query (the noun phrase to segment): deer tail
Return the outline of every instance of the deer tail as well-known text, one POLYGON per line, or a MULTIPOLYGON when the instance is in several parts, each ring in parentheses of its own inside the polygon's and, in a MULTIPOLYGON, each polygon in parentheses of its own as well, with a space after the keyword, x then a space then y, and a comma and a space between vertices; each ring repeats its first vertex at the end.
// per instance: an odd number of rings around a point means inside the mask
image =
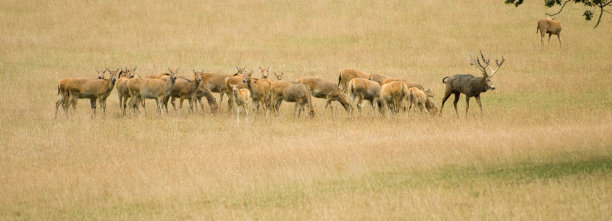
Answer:
POLYGON ((446 83, 446 79, 450 78, 447 76, 442 79, 442 83, 446 83))

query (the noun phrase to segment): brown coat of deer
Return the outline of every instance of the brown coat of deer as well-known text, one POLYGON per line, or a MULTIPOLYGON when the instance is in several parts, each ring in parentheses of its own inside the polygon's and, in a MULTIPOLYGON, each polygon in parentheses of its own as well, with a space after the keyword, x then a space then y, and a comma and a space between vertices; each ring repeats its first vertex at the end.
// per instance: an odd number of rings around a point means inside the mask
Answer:
MULTIPOLYGON (((57 116, 57 114, 59 106, 61 105, 65 113, 66 117, 68 116, 68 109, 71 104, 72 104, 73 110, 76 110, 76 103, 71 103, 71 100, 69 94, 68 86, 74 86, 75 82, 84 82, 90 80, 96 80, 94 79, 82 79, 67 78, 63 79, 59 79, 57 89, 59 97, 59 98, 56 102, 55 119, 57 116)), ((97 79, 104 79, 104 73, 110 70, 107 68, 101 71, 95 70, 98 75, 97 79)))
POLYGON ((384 100, 387 107, 393 115, 397 114, 402 106, 404 101, 408 95, 408 87, 404 81, 395 81, 382 85, 381 92, 381 98, 384 100))
POLYGON ((372 117, 375 117, 376 107, 377 106, 381 114, 385 114, 385 105, 384 101, 381 97, 381 87, 377 82, 362 78, 353 78, 348 84, 348 89, 351 94, 351 106, 355 103, 355 99, 357 99, 357 108, 361 114, 363 107, 362 101, 366 100, 370 102, 372 109, 372 117))
POLYGON ((65 87, 67 89, 70 99, 70 103, 75 107, 79 99, 90 99, 90 103, 92 110, 92 116, 95 116, 96 112, 96 102, 97 100, 105 116, 106 100, 110 94, 114 86, 116 81, 116 77, 121 71, 121 69, 117 69, 116 71, 109 71, 110 75, 110 79, 75 79, 68 81, 65 87))
MULTIPOLYGON (((187 77, 182 76, 177 78, 170 93, 169 98, 174 110, 176 111, 175 98, 179 98, 179 108, 182 109, 183 102, 185 99, 188 100, 190 107, 190 111, 193 112, 194 101, 195 103, 196 101, 195 97, 202 79, 201 76, 203 71, 201 72, 197 72, 193 69, 193 76, 187 77)), ((166 106, 168 101, 164 101, 166 106)))
POLYGON ((300 79, 299 83, 305 84, 310 88, 311 94, 313 97, 325 99, 327 100, 325 107, 326 110, 328 106, 333 117, 333 109, 332 102, 336 101, 342 105, 349 115, 352 113, 352 107, 338 86, 334 82, 320 78, 309 77, 305 77, 300 79))
POLYGON ((251 93, 250 95, 250 90, 247 88, 239 88, 239 86, 235 84, 231 84, 230 87, 232 90, 232 95, 237 106, 236 109, 236 114, 238 123, 240 121, 240 117, 241 109, 243 109, 247 118, 248 118, 248 112, 250 101, 251 93))
POLYGON ((442 115, 444 104, 451 94, 455 94, 455 98, 453 104, 458 117, 457 105, 461 92, 466 96, 466 116, 469 109, 469 103, 470 97, 475 97, 480 109, 482 116, 482 104, 480 98, 480 94, 485 92, 488 90, 495 90, 495 87, 492 81, 493 76, 505 62, 505 56, 502 56, 502 60, 500 61, 496 59, 495 62, 498 67, 494 70, 489 66, 490 60, 485 58, 484 54, 480 51, 481 58, 475 58, 470 55, 470 64, 476 66, 482 73, 483 77, 476 77, 470 74, 459 74, 448 77, 443 77, 442 82, 446 84, 446 87, 440 110, 440 115, 442 115), (489 67, 490 73, 486 72, 489 67))
POLYGON ((389 78, 383 81, 383 85, 392 82, 397 81, 401 81, 405 82, 405 83, 408 87, 409 88, 413 88, 413 87, 417 88, 421 90, 424 90, 424 86, 423 88, 422 84, 414 82, 407 80, 393 78, 389 78))
POLYGON ((244 75, 243 82, 247 83, 247 89, 249 89, 251 97, 255 106, 256 111, 259 112, 260 105, 267 115, 268 111, 266 110, 271 98, 270 89, 271 91, 271 82, 268 78, 269 69, 264 69, 260 68, 263 78, 259 79, 252 77, 252 72, 244 75))
POLYGON ((371 74, 354 69, 342 69, 339 74, 338 83, 339 88, 346 94, 348 94, 348 82, 354 78, 359 78, 368 79, 372 75, 371 74))
POLYGON ((385 80, 389 79, 389 77, 385 75, 381 74, 376 74, 374 73, 373 75, 372 73, 368 79, 369 80, 375 81, 379 83, 381 86, 383 85, 385 80))
POLYGON ((129 91, 127 86, 127 82, 131 79, 135 77, 135 73, 136 67, 130 69, 126 67, 119 75, 117 79, 116 85, 118 97, 119 99, 120 110, 124 113, 127 106, 127 102, 130 97, 129 91))
POLYGON ((243 88, 247 88, 246 82, 243 82, 244 76, 246 73, 246 66, 242 68, 235 67, 236 71, 237 72, 232 75, 230 75, 225 78, 225 87, 230 89, 226 91, 228 98, 228 111, 232 111, 234 103, 234 98, 233 93, 230 86, 234 84, 237 85, 239 89, 243 88))
POLYGON ((550 41, 551 35, 555 35, 557 36, 559 41, 560 47, 562 47, 562 43, 560 37, 560 33, 562 30, 562 26, 560 21, 553 20, 551 17, 547 17, 549 18, 539 20, 536 32, 541 34, 541 43, 543 47, 544 45, 543 40, 544 42, 545 34, 548 34, 548 43, 550 43, 550 41))
POLYGON ((431 101, 431 98, 435 96, 433 94, 431 90, 432 89, 428 89, 424 91, 423 91, 417 88, 410 88, 408 91, 409 96, 408 98, 409 104, 410 102, 409 111, 414 106, 418 107, 422 113, 424 108, 425 109, 432 114, 436 114, 433 111, 432 107, 436 108, 434 104, 433 106, 433 101, 431 101), (427 104, 428 102, 429 100, 429 105, 427 104))
MULTIPOLYGON (((156 111, 161 114, 164 106, 164 101, 169 97, 177 77, 178 68, 174 71, 169 69, 171 74, 170 78, 155 79, 153 78, 133 78, 128 81, 128 87, 130 94, 131 99, 130 100, 129 105, 133 108, 134 112, 138 109, 137 103, 144 99, 154 99, 157 104, 156 111)), ((167 113, 167 106, 166 111, 167 113)))
POLYGON ((304 111, 306 105, 308 105, 308 112, 311 117, 314 117, 315 113, 310 92, 310 90, 307 85, 295 82, 288 81, 284 80, 277 80, 272 82, 271 87, 271 101, 268 107, 268 110, 272 109, 275 111, 275 115, 279 117, 280 110, 280 106, 282 101, 293 102, 297 103, 294 109, 294 117, 297 108, 299 107, 298 118, 299 118, 302 111, 304 111))

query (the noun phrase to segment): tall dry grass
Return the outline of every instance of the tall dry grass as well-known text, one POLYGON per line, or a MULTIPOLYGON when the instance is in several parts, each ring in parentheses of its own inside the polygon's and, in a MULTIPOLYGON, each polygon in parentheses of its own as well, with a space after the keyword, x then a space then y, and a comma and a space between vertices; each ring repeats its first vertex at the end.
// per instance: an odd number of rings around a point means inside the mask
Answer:
POLYGON ((428 1, 309 1, 243 1, 206 2, 185 0, 172 2, 160 1, 97 2, 71 1, 1 1, 0 86, 2 90, 0 124, 0 219, 418 219, 561 219, 610 220, 612 157, 612 77, 612 46, 607 38, 612 32, 612 22, 606 18, 596 31, 580 17, 580 8, 568 8, 558 19, 564 23, 562 50, 553 41, 542 50, 535 27, 546 8, 535 0, 515 9, 500 2, 428 1), (367 106, 362 115, 350 119, 339 109, 335 118, 323 110, 324 101, 315 98, 317 117, 296 120, 291 116, 293 105, 283 104, 280 118, 257 117, 237 123, 223 102, 220 114, 190 114, 185 110, 157 117, 149 100, 147 115, 120 117, 116 91, 109 96, 106 117, 90 118, 88 101, 81 100, 72 118, 52 120, 57 80, 68 77, 95 77, 94 68, 138 66, 137 75, 157 74, 172 66, 189 75, 191 69, 231 73, 234 66, 272 66, 273 71, 283 71, 288 80, 311 75, 335 81, 339 70, 348 67, 419 81, 435 92, 438 108, 444 88, 441 78, 456 73, 479 73, 468 64, 467 56, 481 49, 494 58, 507 53, 507 62, 493 79, 498 89, 483 94, 484 114, 481 118, 474 102, 469 117, 464 117, 465 99, 459 102, 459 119, 448 102, 442 117, 434 118, 414 112, 394 119, 370 118, 367 106))

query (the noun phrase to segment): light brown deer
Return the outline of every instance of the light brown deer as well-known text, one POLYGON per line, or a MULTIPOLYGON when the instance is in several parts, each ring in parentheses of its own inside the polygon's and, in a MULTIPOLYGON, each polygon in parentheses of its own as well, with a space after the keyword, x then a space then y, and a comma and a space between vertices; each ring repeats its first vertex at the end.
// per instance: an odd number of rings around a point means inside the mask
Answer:
POLYGON ((110 79, 74 79, 67 82, 66 86, 70 99, 70 103, 75 107, 79 99, 90 99, 90 103, 92 110, 92 118, 96 113, 96 100, 99 104, 105 116, 106 100, 110 94, 115 84, 117 74, 121 72, 121 69, 117 69, 116 71, 109 71, 110 75, 110 79))
MULTIPOLYGON (((70 85, 74 86, 74 82, 84 82, 90 80, 96 80, 94 79, 82 79, 66 78, 64 79, 60 79, 58 82, 57 90, 60 97, 59 98, 56 102, 55 119, 57 116, 57 114, 59 106, 61 105, 65 113, 66 118, 68 115, 68 109, 71 104, 72 104, 73 110, 76 111, 76 103, 71 103, 71 99, 70 101, 68 86, 70 85)), ((97 79, 104 79, 104 73, 110 70, 107 68, 101 71, 97 70, 95 70, 98 75, 97 79)))
MULTIPOLYGON (((220 99, 219 103, 223 102, 223 98, 225 94, 227 94, 228 89, 225 83, 225 79, 229 76, 225 74, 210 73, 206 72, 202 74, 202 80, 200 89, 198 91, 196 96, 200 104, 202 104, 201 99, 202 96, 207 96, 207 91, 203 88, 207 88, 212 92, 219 93, 219 97, 220 99)), ((207 97, 209 104, 214 101, 207 97)), ((218 105, 215 109, 215 112, 218 108, 218 105)), ((216 100, 214 103, 216 104, 216 100)))
POLYGON ((348 82, 354 78, 359 78, 368 79, 372 75, 371 74, 354 69, 342 69, 339 74, 338 85, 341 90, 346 94, 348 94, 348 82))
MULTIPOLYGON (((131 98, 129 104, 133 109, 135 113, 138 108, 137 103, 144 99, 153 99, 157 102, 156 110, 160 115, 164 106, 163 101, 169 97, 172 89, 177 78, 178 69, 173 71, 169 68, 170 74, 171 72, 171 77, 166 79, 164 78, 160 79, 148 78, 133 78, 128 81, 128 87, 130 94, 131 98)), ((167 113, 167 106, 166 111, 167 113)))
POLYGON ((325 107, 326 110, 328 106, 333 117, 333 107, 332 102, 336 101, 342 105, 349 115, 352 113, 352 107, 338 86, 334 82, 320 78, 309 77, 305 77, 300 79, 299 83, 307 85, 310 89, 311 94, 313 97, 325 99, 327 100, 325 107))
POLYGON ((127 82, 131 79, 135 77, 135 73, 136 67, 129 69, 127 66, 119 75, 117 79, 116 86, 118 94, 120 110, 124 113, 127 106, 127 102, 130 97, 129 91, 127 86, 127 82))
POLYGON ((544 42, 545 34, 548 34, 548 43, 550 43, 551 35, 555 35, 557 36, 559 41, 560 47, 562 47, 562 43, 560 37, 560 33, 562 30, 562 26, 560 21, 553 20, 550 16, 545 19, 540 19, 538 22, 536 33, 540 32, 541 36, 541 43, 543 47, 544 45, 543 40, 544 42))
POLYGON ((379 74, 373 73, 375 74, 371 74, 369 78, 367 79, 378 82, 381 86, 383 85, 385 80, 389 79, 389 77, 385 75, 381 74, 379 74))
POLYGON ((398 81, 403 81, 408 87, 409 88, 413 88, 413 87, 417 88, 421 90, 424 90, 424 88, 421 83, 413 82, 408 80, 392 78, 389 78, 383 81, 383 85, 391 82, 398 81))
POLYGON ((236 104, 237 105, 236 110, 237 121, 240 121, 240 117, 241 109, 243 109, 247 118, 248 118, 249 101, 251 96, 248 88, 239 88, 239 86, 235 84, 231 84, 230 86, 232 89, 232 95, 236 104))
POLYGON ((296 110, 299 106, 299 110, 297 114, 297 118, 300 118, 301 112, 305 110, 305 106, 308 105, 308 112, 311 117, 314 117, 315 113, 311 98, 310 91, 307 85, 295 82, 288 81, 284 80, 277 80, 272 82, 271 87, 271 101, 268 107, 268 110, 272 109, 275 111, 275 115, 279 117, 280 110, 280 106, 283 101, 292 102, 296 103, 294 110, 294 115, 295 117, 296 110))
MULTIPOLYGON (((188 100, 190 107, 190 111, 193 112, 193 107, 196 100, 195 97, 202 79, 201 76, 203 71, 201 72, 197 72, 193 69, 193 76, 187 77, 181 76, 177 78, 171 91, 169 97, 171 99, 170 103, 172 104, 174 110, 176 111, 175 98, 179 98, 179 108, 182 109, 182 105, 184 100, 188 100)), ((166 99, 165 103, 166 107, 168 102, 166 99)))
POLYGON ((407 91, 409 92, 408 102, 410 103, 409 110, 414 106, 418 107, 422 113, 424 108, 425 109, 429 112, 431 113, 430 109, 432 104, 431 98, 435 96, 434 95, 430 89, 423 91, 417 88, 411 88, 407 91), (428 99, 430 103, 430 107, 426 107, 429 105, 427 105, 428 99))
MULTIPOLYGON (((237 72, 232 75, 228 76, 225 78, 225 84, 226 88, 231 89, 230 85, 235 84, 237 85, 239 89, 243 88, 247 88, 246 82, 243 82, 244 76, 246 73, 246 66, 242 68, 235 67, 236 71, 237 72)), ((235 103, 233 93, 231 90, 227 90, 228 102, 228 111, 232 111, 234 103, 235 103)))
POLYGON ((202 97, 206 97, 207 101, 212 113, 216 113, 218 110, 218 104, 212 94, 212 91, 208 88, 206 83, 201 82, 203 83, 200 83, 195 95, 195 97, 199 103, 202 110, 203 111, 204 111, 204 107, 202 101, 202 97))
POLYGON ((481 59, 470 56, 470 64, 476 66, 482 73, 483 77, 476 77, 470 74, 459 74, 448 77, 443 77, 442 82, 446 84, 446 87, 440 110, 440 115, 442 115, 444 104, 451 94, 456 95, 453 103, 457 116, 458 116, 457 104, 461 93, 466 94, 466 117, 469 109, 469 103, 470 97, 475 97, 480 109, 482 116, 482 104, 480 98, 480 94, 485 92, 488 90, 496 90, 492 80, 493 76, 505 62, 505 56, 503 56, 500 62, 497 58, 495 62, 497 66, 495 70, 489 66, 490 60, 485 58, 484 54, 480 51, 481 59), (489 67, 490 73, 486 72, 489 67))
POLYGON ((264 111, 268 113, 266 106, 269 104, 271 97, 270 93, 271 87, 271 81, 267 77, 268 72, 260 68, 262 70, 262 74, 265 78, 259 79, 252 77, 252 72, 244 75, 243 82, 247 83, 247 88, 250 92, 250 95, 255 106, 256 111, 259 112, 260 105, 264 111))
POLYGON ((408 95, 408 87, 405 82, 401 81, 395 81, 383 85, 381 89, 381 97, 384 101, 387 107, 393 115, 397 114, 402 106, 403 106, 403 102, 408 95))
POLYGON ((375 117, 376 107, 374 106, 378 106, 379 112, 384 115, 385 111, 384 106, 385 105, 383 99, 381 99, 381 87, 377 82, 361 78, 353 78, 348 84, 348 89, 351 93, 351 105, 355 104, 355 99, 357 99, 357 108, 361 114, 363 107, 362 101, 366 100, 370 102, 372 109, 372 116, 375 117))

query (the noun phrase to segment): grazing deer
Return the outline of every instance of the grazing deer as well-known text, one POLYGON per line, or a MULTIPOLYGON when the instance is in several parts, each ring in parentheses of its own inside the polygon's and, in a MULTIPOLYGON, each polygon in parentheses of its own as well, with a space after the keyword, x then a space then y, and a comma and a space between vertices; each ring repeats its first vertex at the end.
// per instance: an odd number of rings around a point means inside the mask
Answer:
POLYGON ((371 74, 369 78, 367 79, 370 80, 375 81, 379 83, 379 85, 383 85, 385 80, 389 79, 389 77, 385 75, 381 74, 371 74))
POLYGON ((401 81, 395 81, 382 85, 381 92, 381 97, 392 114, 395 115, 399 112, 400 108, 403 106, 403 102, 408 95, 409 89, 405 82, 401 81))
POLYGON ((97 100, 103 111, 104 116, 105 115, 106 99, 110 94, 115 84, 116 80, 116 75, 120 73, 122 69, 118 69, 115 71, 109 71, 110 75, 110 79, 74 79, 67 82, 66 86, 70 99, 70 103, 75 107, 79 99, 90 99, 90 103, 92 110, 92 118, 96 113, 96 102, 97 100))
POLYGON ((331 113, 333 117, 333 109, 332 102, 335 101, 339 102, 342 105, 349 115, 352 113, 352 107, 345 97, 340 89, 334 82, 320 78, 309 77, 305 77, 300 79, 301 80, 297 82, 307 85, 310 89, 312 97, 327 99, 325 110, 329 106, 331 113))
POLYGON ((297 108, 299 107, 298 118, 300 118, 301 112, 304 111, 306 105, 308 105, 308 112, 311 117, 314 117, 315 114, 310 93, 310 90, 307 85, 295 82, 283 80, 272 81, 271 88, 271 101, 268 107, 268 110, 272 109, 275 111, 275 115, 279 117, 280 110, 280 106, 282 101, 293 102, 297 103, 294 109, 294 117, 297 108))
MULTIPOLYGON (((200 104, 202 104, 201 99, 202 96, 206 96, 210 105, 212 100, 207 95, 208 91, 204 87, 212 92, 219 93, 219 97, 220 99, 219 103, 223 102, 223 96, 227 93, 228 89, 225 83, 225 79, 229 76, 224 74, 208 73, 202 73, 202 80, 200 89, 198 91, 196 96, 200 104)), ((214 103, 216 104, 216 100, 214 103)), ((218 107, 214 110, 218 109, 218 107)))
POLYGON ((490 60, 485 58, 484 54, 480 52, 482 60, 479 58, 474 58, 474 56, 470 56, 470 64, 475 66, 482 72, 483 76, 481 77, 476 77, 470 74, 459 74, 448 77, 449 76, 443 78, 442 82, 446 84, 446 88, 442 103, 440 110, 440 115, 442 115, 444 104, 451 94, 455 94, 455 98, 453 104, 458 117, 457 104, 461 93, 466 94, 466 117, 469 109, 469 101, 470 97, 475 97, 480 109, 482 116, 482 104, 480 98, 480 94, 485 92, 490 89, 495 91, 495 87, 492 81, 493 76, 505 62, 505 54, 500 61, 496 58, 495 62, 497 66, 495 70, 489 66, 490 60), (486 72, 489 67, 490 73, 486 72))
POLYGON ((359 78, 368 79, 372 75, 355 69, 342 69, 339 74, 338 85, 341 90, 346 94, 348 94, 348 82, 354 78, 359 78))
POLYGON ((398 81, 403 81, 408 87, 409 88, 417 88, 421 90, 424 90, 424 86, 423 88, 422 84, 414 82, 407 80, 398 79, 394 78, 389 78, 383 81, 383 85, 391 82, 398 81))
MULTIPOLYGON (((239 89, 243 88, 247 88, 246 82, 243 82, 244 76, 246 73, 246 67, 242 68, 235 67, 236 71, 237 72, 232 75, 228 76, 225 78, 225 84, 226 88, 231 89, 230 85, 235 84, 239 87, 239 89)), ((233 93, 231 90, 227 90, 228 102, 228 111, 232 111, 234 103, 235 103, 233 97, 234 99, 233 93)))
POLYGON ((241 108, 244 109, 245 114, 248 119, 249 99, 251 96, 250 92, 248 88, 241 88, 236 84, 231 84, 230 86, 232 89, 232 94, 236 103, 237 106, 236 111, 237 121, 240 121, 240 116, 241 108))
MULTIPOLYGON (((191 78, 182 76, 177 78, 173 86, 169 96, 171 99, 170 103, 172 104, 174 110, 176 111, 175 98, 179 98, 179 108, 182 109, 183 100, 187 99, 189 103, 190 107, 190 111, 193 112, 193 108, 195 100, 195 96, 198 90, 200 84, 202 80, 201 76, 203 71, 199 72, 193 71, 193 75, 191 78)), ((164 101, 166 106, 168 101, 164 101)))
MULTIPOLYGON (((71 103, 68 85, 74 86, 75 82, 84 82, 88 80, 95 80, 93 79, 79 79, 67 78, 65 79, 60 79, 58 82, 57 90, 60 97, 59 98, 56 102, 55 119, 57 116, 57 114, 59 106, 61 105, 65 113, 66 117, 68 116, 68 109, 71 103)), ((98 75, 97 79, 104 79, 104 73, 110 70, 107 68, 101 71, 97 70, 95 70, 98 75)), ((76 111, 76 103, 72 103, 73 110, 76 111)))
POLYGON ((428 97, 426 101, 425 106, 429 113, 434 116, 437 116, 438 110, 434 103, 432 99, 428 97))
POLYGON ((199 103, 203 112, 204 109, 201 97, 206 97, 207 101, 212 113, 216 113, 218 110, 218 104, 212 94, 212 92, 204 83, 200 83, 200 84, 196 92, 195 97, 199 103))
POLYGON ((362 101, 366 100, 370 102, 372 109, 372 116, 375 117, 376 107, 374 106, 378 106, 379 112, 384 115, 384 101, 381 97, 381 88, 378 82, 373 81, 361 78, 353 78, 348 85, 348 89, 351 93, 351 106, 355 103, 355 99, 358 98, 357 104, 357 108, 361 114, 363 107, 362 101))
MULTIPOLYGON (((128 87, 131 98, 129 104, 133 109, 135 113, 138 108, 137 103, 138 102, 143 99, 154 99, 157 104, 156 111, 161 114, 164 106, 164 101, 169 97, 175 82, 177 78, 178 69, 173 71, 169 68, 171 76, 170 78, 163 78, 159 79, 149 78, 133 78, 128 81, 128 87)), ((166 112, 168 112, 167 107, 166 108, 166 112)))
POLYGON ((422 113, 425 108, 428 112, 432 113, 430 109, 435 106, 431 100, 432 96, 433 98, 434 96, 431 90, 432 89, 428 89, 424 91, 423 91, 417 88, 410 88, 408 91, 409 96, 408 98, 410 103, 409 110, 414 106, 418 107, 422 113), (427 103, 429 100, 429 107, 428 107, 427 103))
POLYGON ((540 19, 538 22, 536 33, 540 32, 541 36, 541 43, 543 47, 544 45, 543 40, 544 42, 545 34, 548 34, 548 43, 550 43, 551 35, 557 35, 560 44, 560 48, 562 45, 560 37, 560 33, 562 30, 562 26, 560 21, 553 20, 550 16, 545 19, 540 19))
POLYGON ((249 91, 250 91, 250 95, 255 105, 256 112, 259 112, 259 108, 261 104, 267 116, 268 112, 266 106, 269 104, 271 95, 270 96, 271 82, 267 77, 268 70, 263 69, 259 68, 262 70, 262 74, 265 78, 259 79, 252 77, 252 72, 244 75, 243 82, 245 82, 249 91))
POLYGON ((120 108, 123 114, 124 113, 127 106, 127 102, 130 97, 129 91, 127 86, 127 82, 131 79, 135 77, 135 73, 136 67, 129 69, 127 66, 119 75, 117 79, 116 86, 118 94, 120 108))

